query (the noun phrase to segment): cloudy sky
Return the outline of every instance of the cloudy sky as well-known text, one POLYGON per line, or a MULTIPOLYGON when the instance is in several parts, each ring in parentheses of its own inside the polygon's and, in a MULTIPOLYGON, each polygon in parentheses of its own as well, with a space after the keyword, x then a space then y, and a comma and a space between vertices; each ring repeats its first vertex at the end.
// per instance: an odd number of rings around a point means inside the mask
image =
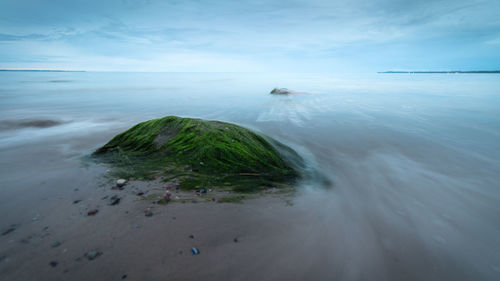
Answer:
POLYGON ((305 1, 245 0, 56 0, 0 0, 0 68, 59 69, 78 69, 92 71, 214 71, 327 72, 368 72, 384 70, 459 70, 500 69, 500 0, 309 0, 305 1))

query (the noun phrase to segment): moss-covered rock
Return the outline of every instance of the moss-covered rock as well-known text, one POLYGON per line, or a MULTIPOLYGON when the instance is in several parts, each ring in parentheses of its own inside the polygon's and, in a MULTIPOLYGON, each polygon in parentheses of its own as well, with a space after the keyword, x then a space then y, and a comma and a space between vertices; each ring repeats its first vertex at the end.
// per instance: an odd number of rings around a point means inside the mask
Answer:
POLYGON ((281 153, 268 141, 261 136, 245 128, 224 122, 169 116, 140 123, 128 130, 115 136, 112 140, 96 151, 95 155, 122 168, 128 168, 131 177, 146 177, 161 173, 182 179, 181 187, 188 189, 219 185, 223 186, 229 182, 236 191, 254 191, 265 185, 271 185, 277 182, 289 182, 298 176, 297 172, 283 156, 283 150, 287 154, 300 158, 292 150, 277 143, 274 144, 280 148, 281 153))

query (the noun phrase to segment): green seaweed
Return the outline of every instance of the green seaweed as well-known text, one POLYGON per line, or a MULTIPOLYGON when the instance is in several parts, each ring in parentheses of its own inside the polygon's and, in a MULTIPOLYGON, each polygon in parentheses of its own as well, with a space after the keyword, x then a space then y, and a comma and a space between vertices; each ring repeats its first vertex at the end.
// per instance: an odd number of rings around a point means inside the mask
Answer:
POLYGON ((243 127, 225 122, 170 116, 139 123, 128 130, 119 134, 106 144, 94 152, 94 156, 114 165, 117 173, 127 177, 150 179, 162 173, 170 178, 181 178, 181 188, 187 190, 218 186, 223 187, 230 183, 233 190, 240 192, 253 192, 271 186, 273 182, 290 182, 298 177, 298 172, 292 166, 290 162, 286 161, 284 155, 299 159, 298 155, 291 149, 279 143, 272 141, 279 150, 263 137, 243 127))

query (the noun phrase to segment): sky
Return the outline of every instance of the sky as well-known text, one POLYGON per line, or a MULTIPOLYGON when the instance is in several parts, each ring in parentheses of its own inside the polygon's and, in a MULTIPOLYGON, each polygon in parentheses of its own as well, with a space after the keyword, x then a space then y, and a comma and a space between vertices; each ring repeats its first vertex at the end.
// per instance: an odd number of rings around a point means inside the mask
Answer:
POLYGON ((101 71, 208 72, 368 72, 392 70, 500 70, 500 0, 309 0, 305 1, 189 0, 0 0, 0 69, 51 69, 101 71))

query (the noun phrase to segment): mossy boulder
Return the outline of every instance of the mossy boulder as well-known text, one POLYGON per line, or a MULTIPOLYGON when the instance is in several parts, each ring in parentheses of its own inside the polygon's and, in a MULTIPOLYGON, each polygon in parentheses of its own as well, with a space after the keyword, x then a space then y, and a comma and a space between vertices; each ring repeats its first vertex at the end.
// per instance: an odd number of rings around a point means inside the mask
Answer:
POLYGON ((291 182, 299 175, 283 154, 291 155, 296 159, 301 159, 294 151, 272 140, 268 140, 250 130, 237 125, 221 122, 171 116, 140 123, 128 130, 119 134, 93 154, 122 168, 128 168, 131 177, 146 177, 162 173, 181 179, 183 188, 194 188, 229 184, 243 191, 252 191, 262 188, 262 185, 272 185, 277 182, 291 182))

